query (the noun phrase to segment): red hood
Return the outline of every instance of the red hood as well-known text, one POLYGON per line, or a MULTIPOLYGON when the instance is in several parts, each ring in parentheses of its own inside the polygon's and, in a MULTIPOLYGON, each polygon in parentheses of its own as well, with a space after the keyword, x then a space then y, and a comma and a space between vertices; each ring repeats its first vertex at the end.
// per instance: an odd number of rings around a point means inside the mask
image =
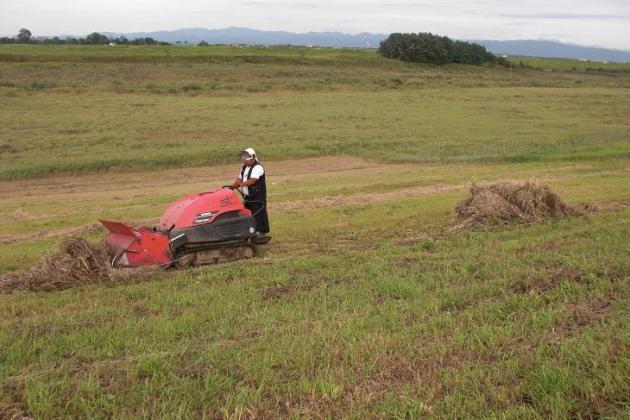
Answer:
POLYGON ((196 226, 201 224, 210 223, 218 216, 224 213, 236 211, 243 215, 248 215, 252 213, 249 210, 245 209, 241 199, 237 193, 230 189, 222 188, 224 189, 211 190, 190 194, 178 200, 169 206, 164 212, 160 220, 160 227, 169 230, 174 227, 181 228, 196 226))

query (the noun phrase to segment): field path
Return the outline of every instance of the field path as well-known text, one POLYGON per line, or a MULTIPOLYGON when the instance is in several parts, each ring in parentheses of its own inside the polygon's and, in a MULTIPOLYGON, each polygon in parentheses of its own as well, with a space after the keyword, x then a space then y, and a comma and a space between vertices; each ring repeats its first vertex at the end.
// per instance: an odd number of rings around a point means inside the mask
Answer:
MULTIPOLYGON (((0 227, 7 227, 0 235, 0 245, 5 245, 103 231, 98 219, 114 217, 134 224, 155 224, 163 208, 174 199, 187 193, 217 187, 230 182, 238 171, 239 161, 232 165, 209 167, 172 169, 158 172, 119 173, 0 182, 0 214, 4 215, 0 227)), ((284 194, 272 196, 268 208, 273 212, 289 212, 330 207, 357 206, 390 201, 401 198, 422 196, 466 190, 472 181, 455 165, 434 165, 390 164, 372 162, 357 158, 336 156, 296 160, 265 162, 266 171, 271 175, 271 190, 284 190, 284 194), (398 179, 405 180, 413 176, 420 181, 413 185, 414 178, 397 185, 398 179), (456 175, 442 176, 445 171, 456 175), (372 189, 369 184, 380 184, 372 189)), ((583 170, 584 165, 572 164, 565 168, 557 167, 551 172, 547 170, 535 178, 539 183, 581 178, 574 170, 583 170)), ((599 176, 625 175, 629 168, 623 167, 598 172, 599 176)), ((519 171, 509 171, 500 180, 524 180, 519 171)), ((488 171, 488 166, 479 166, 478 171, 488 171)), ((500 176, 489 171, 491 177, 500 176)))
MULTIPOLYGON (((46 195, 54 195, 70 193, 118 191, 123 192, 138 190, 169 189, 174 186, 203 184, 208 188, 214 188, 230 182, 235 178, 240 168, 240 162, 235 159, 235 164, 208 167, 186 168, 178 168, 159 171, 147 171, 143 172, 95 174, 10 181, 0 181, 0 199, 46 195)), ((394 167, 409 167, 413 165, 396 165, 372 162, 357 158, 335 156, 294 160, 263 162, 267 172, 280 182, 299 175, 368 170, 381 170, 394 167)))

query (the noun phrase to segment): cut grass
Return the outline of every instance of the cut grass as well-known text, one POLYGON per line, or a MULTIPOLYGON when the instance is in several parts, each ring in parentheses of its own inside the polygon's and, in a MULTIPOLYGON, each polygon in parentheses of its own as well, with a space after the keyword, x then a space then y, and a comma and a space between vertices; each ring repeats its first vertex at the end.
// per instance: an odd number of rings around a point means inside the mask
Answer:
POLYGON ((369 51, 295 48, 118 48, 46 46, 0 46, 0 95, 4 104, 0 120, 0 179, 31 178, 52 175, 130 171, 146 168, 186 167, 229 162, 233 157, 234 151, 255 142, 265 160, 334 155, 353 155, 394 162, 518 162, 546 160, 606 159, 610 157, 627 157, 630 149, 628 90, 630 74, 621 73, 608 76, 583 74, 554 74, 524 69, 514 70, 498 67, 416 65, 383 58, 369 51), (186 62, 184 57, 228 57, 228 61, 186 62), (21 54, 32 58, 22 62, 12 62, 8 57, 21 54), (81 62, 96 57, 105 61, 99 63, 81 62), (253 55, 267 58, 261 61, 245 59, 253 55), (160 62, 156 57, 171 57, 172 61, 160 62), (145 61, 136 63, 130 58, 137 55, 145 61), (55 62, 67 52, 70 58, 55 62))
POLYGON ((237 173, 236 151, 253 144, 262 156, 268 175, 273 240, 261 258, 172 273, 132 284, 86 285, 61 292, 0 294, 0 417, 23 415, 34 418, 223 417, 442 417, 575 418, 622 417, 629 413, 629 346, 630 210, 627 74, 602 75, 491 68, 413 66, 359 51, 291 49, 121 49, 0 47, 0 154, 0 272, 26 268, 55 247, 58 239, 75 231, 95 240, 105 235, 88 227, 101 217, 151 223, 178 196, 228 183, 237 173), (471 181, 510 180, 548 183, 567 203, 596 202, 603 210, 585 216, 498 229, 452 232, 453 205, 464 198, 471 181), (34 80, 56 84, 32 89, 34 80), (205 166, 230 161, 230 166, 205 166), (88 173, 80 176, 43 176, 88 173))
MULTIPOLYGON (((589 163, 567 163, 561 166, 542 163, 490 165, 382 165, 345 157, 286 162, 270 162, 265 166, 271 175, 269 189, 271 210, 274 214, 275 236, 280 244, 294 237, 308 238, 322 234, 304 224, 305 212, 311 209, 326 209, 345 206, 341 218, 357 217, 352 208, 363 203, 390 203, 406 196, 448 194, 452 199, 442 211, 449 214, 456 202, 464 198, 471 180, 484 181, 534 179, 548 184, 571 204, 585 201, 610 202, 630 197, 630 184, 627 173, 627 161, 623 160, 589 163)), ((148 224, 154 223, 169 203, 190 192, 223 185, 234 176, 234 166, 154 173, 120 174, 108 177, 94 176, 0 184, 0 228, 5 236, 0 236, 0 273, 26 267, 34 262, 53 246, 55 238, 82 232, 102 218, 138 221, 149 219, 148 224), (143 186, 142 191, 137 190, 140 179, 143 186)), ((399 211, 395 206, 385 213, 385 217, 392 217, 399 211)), ((95 232, 90 237, 102 237, 104 232, 95 232)), ((327 225, 325 217, 321 222, 327 225)))
POLYGON ((587 61, 568 59, 511 56, 507 59, 516 66, 521 64, 542 70, 553 71, 578 72, 606 73, 630 72, 630 63, 601 62, 601 61, 587 61))
POLYGON ((218 98, 198 97, 147 97, 134 95, 85 97, 61 96, 50 98, 15 97, 6 99, 4 111, 0 117, 0 134, 6 139, 0 178, 27 178, 47 175, 131 170, 135 168, 189 167, 233 161, 235 151, 254 143, 262 158, 267 160, 328 155, 353 155, 380 160, 416 162, 516 162, 520 161, 600 159, 630 156, 629 96, 627 92, 602 89, 509 89, 425 90, 420 93, 396 92, 311 93, 298 95, 218 98), (66 111, 62 116, 56 111, 61 107, 66 111), (145 105, 139 112, 136 103, 145 105))
MULTIPOLYGON (((182 415, 230 416, 242 413, 255 416, 452 416, 618 416, 627 408, 627 323, 630 234, 628 209, 510 229, 443 235, 450 225, 452 206, 465 195, 465 190, 340 206, 277 211, 271 214, 274 239, 264 258, 174 273, 167 277, 118 286, 87 286, 65 292, 0 296, 0 375, 5 392, 1 404, 37 416, 161 416, 176 412, 182 415)), ((409 188, 405 183, 457 182, 474 174, 483 179, 527 175, 547 179, 566 198, 592 201, 628 200, 627 161, 567 165, 529 164, 427 167, 377 165, 348 160, 346 171, 335 161, 314 160, 299 174, 282 173, 292 165, 279 164, 271 201, 289 198, 298 183, 304 203, 325 193, 345 196, 353 191, 360 194, 386 170, 392 177, 379 187, 384 192, 409 188)), ((109 195, 133 186, 133 179, 123 176, 85 197, 93 205, 104 206, 109 195)), ((161 178, 167 190, 192 190, 197 181, 172 172, 161 178)), ((51 209, 28 205, 29 195, 4 199, 5 203, 17 199, 29 218, 51 209)), ((48 187, 46 202, 69 196, 60 181, 57 187, 42 180, 48 187)), ((38 240, 4 246, 5 251, 30 253, 38 240)), ((142 208, 143 217, 159 214, 161 206, 142 208)), ((74 181, 77 197, 91 184, 74 181)), ((70 223, 82 223, 83 214, 67 216, 70 223)), ((43 203, 37 183, 30 180, 39 199, 30 201, 43 203)), ((157 200, 169 202, 169 193, 157 200)))
MULTIPOLYGON (((11 403, 38 417, 47 415, 160 416, 175 412, 213 416, 245 412, 258 416, 306 415, 311 416, 404 416, 409 409, 432 415, 511 416, 620 415, 628 395, 623 315, 629 309, 627 283, 627 229, 619 229, 619 221, 630 217, 627 211, 594 215, 585 223, 573 219, 514 230, 471 233, 432 241, 432 245, 402 246, 383 236, 380 227, 363 222, 383 212, 382 206, 355 210, 357 216, 336 227, 337 232, 357 232, 358 249, 335 243, 334 232, 320 229, 317 249, 297 237, 294 244, 307 254, 273 255, 273 264, 239 263, 175 274, 167 279, 110 288, 88 287, 62 293, 2 296, 3 386, 13 391, 5 395, 4 404, 11 403), (275 299, 266 298, 271 288, 289 290, 275 299)), ((443 218, 439 207, 447 205, 443 198, 422 198, 399 203, 400 218, 387 218, 400 231, 443 218), (418 208, 426 209, 417 220, 402 216, 418 208)), ((320 210, 307 213, 306 223, 318 223, 320 210)), ((338 220, 343 208, 325 216, 338 220)))

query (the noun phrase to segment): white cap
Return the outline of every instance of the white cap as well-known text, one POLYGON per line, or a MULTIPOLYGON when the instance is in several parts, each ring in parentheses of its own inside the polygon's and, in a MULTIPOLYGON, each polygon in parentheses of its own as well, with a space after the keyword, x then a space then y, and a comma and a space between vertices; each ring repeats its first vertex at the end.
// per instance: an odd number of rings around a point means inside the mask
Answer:
POLYGON ((240 155, 241 159, 245 160, 248 159, 245 155, 248 155, 249 157, 250 158, 255 157, 256 157, 256 153, 254 149, 250 147, 251 148, 247 148, 241 151, 240 155))

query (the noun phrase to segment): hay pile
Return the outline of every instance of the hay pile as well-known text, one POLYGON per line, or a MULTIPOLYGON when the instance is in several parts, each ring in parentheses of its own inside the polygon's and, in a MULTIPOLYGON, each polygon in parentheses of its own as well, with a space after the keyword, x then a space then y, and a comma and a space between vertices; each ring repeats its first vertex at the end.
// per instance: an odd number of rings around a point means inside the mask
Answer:
POLYGON ((482 185, 473 183, 470 189, 471 196, 458 204, 455 208, 455 217, 459 223, 454 229, 462 229, 506 223, 523 222, 533 222, 548 219, 579 215, 583 212, 567 205, 546 185, 541 185, 531 182, 520 183, 512 182, 498 182, 498 183, 482 185))
MULTIPOLYGON (((133 273, 112 268, 110 263, 111 257, 111 248, 105 243, 91 243, 80 237, 70 237, 61 241, 59 250, 45 256, 34 266, 28 270, 9 273, 0 277, 0 292, 6 293, 17 290, 45 291, 58 290, 90 283, 117 282, 129 280, 133 273)), ((135 271, 132 275, 136 276, 139 272, 135 271)))

